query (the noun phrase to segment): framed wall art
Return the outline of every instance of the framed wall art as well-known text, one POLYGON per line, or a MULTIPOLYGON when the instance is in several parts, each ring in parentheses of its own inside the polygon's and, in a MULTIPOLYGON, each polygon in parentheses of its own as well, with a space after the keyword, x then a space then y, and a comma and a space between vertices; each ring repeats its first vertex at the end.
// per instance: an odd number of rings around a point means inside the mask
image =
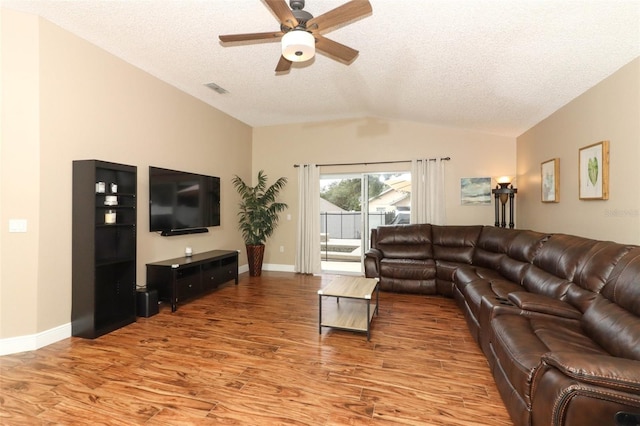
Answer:
POLYGON ((480 177, 478 178, 461 178, 461 205, 491 205, 491 177, 480 177))
POLYGON ((609 141, 602 141, 579 149, 579 199, 584 200, 608 200, 609 160, 609 141))
POLYGON ((555 158, 541 163, 541 201, 549 203, 559 203, 559 190, 560 168, 560 158, 555 158))

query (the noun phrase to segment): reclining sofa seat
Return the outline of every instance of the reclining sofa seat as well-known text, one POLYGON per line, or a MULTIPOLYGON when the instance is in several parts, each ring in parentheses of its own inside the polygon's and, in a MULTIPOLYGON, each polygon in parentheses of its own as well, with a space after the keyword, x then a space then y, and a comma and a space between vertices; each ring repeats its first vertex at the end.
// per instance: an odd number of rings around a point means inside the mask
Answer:
MULTIPOLYGON (((567 288, 566 299, 575 304, 581 313, 576 319, 542 312, 516 310, 502 307, 496 309, 489 328, 491 356, 494 360, 493 376, 512 418, 520 418, 515 423, 540 425, 549 424, 610 424, 616 412, 623 410, 637 411, 640 406, 640 362, 640 337, 638 277, 640 273, 640 250, 628 257, 618 256, 628 252, 627 247, 613 243, 599 242, 590 249, 587 256, 582 256, 580 272, 576 271, 576 282, 567 288), (601 271, 609 271, 605 276, 587 273, 595 270, 595 264, 606 262, 601 271), (541 380, 545 382, 544 391, 536 390, 541 380), (585 290, 590 285, 598 291, 585 290)), ((573 271, 572 262, 565 262, 568 269, 573 271)))
MULTIPOLYGON (((640 285, 640 248, 632 246, 561 234, 550 235, 529 231, 482 227, 475 242, 471 237, 465 245, 460 237, 468 227, 438 227, 431 225, 437 293, 454 297, 464 314, 470 329, 488 359, 498 388, 513 421, 518 425, 571 425, 610 424, 617 410, 640 411, 640 285), (447 257, 447 244, 453 241, 458 257, 447 257), (461 255, 460 247, 473 246, 470 259, 461 255), (453 287, 447 292, 449 278, 453 287)), ((373 255, 365 257, 365 271, 368 276, 384 275, 375 263, 384 263, 384 251, 373 249, 373 255)), ((393 288, 411 291, 402 281, 397 279, 393 288)), ((401 232, 409 234, 416 225, 405 225, 401 232)))
POLYGON ((484 310, 490 310, 497 305, 511 304, 508 299, 509 294, 523 289, 522 284, 525 274, 531 266, 534 258, 544 243, 549 239, 550 235, 526 230, 517 230, 493 227, 483 227, 472 260, 472 265, 456 269, 453 279, 455 285, 453 296, 464 315, 471 333, 484 350, 484 340, 480 332, 481 328, 480 324, 482 299, 486 298, 484 305, 484 310))
POLYGON ((635 248, 618 263, 604 287, 589 306, 581 319, 581 329, 599 348, 594 352, 563 351, 546 353, 542 359, 543 364, 534 375, 532 416, 540 424, 608 424, 617 412, 639 412, 640 402, 640 325, 638 321, 640 314, 640 286, 637 281, 640 276, 640 248, 635 248))
POLYGON ((434 257, 436 264, 436 285, 437 293, 444 296, 453 297, 453 281, 456 270, 461 267, 471 264, 476 245, 483 226, 442 226, 432 225, 432 237, 434 257))
POLYGON ((365 275, 378 277, 380 289, 384 291, 403 292, 422 294, 436 294, 436 286, 435 279, 436 275, 435 262, 433 258, 433 249, 431 241, 431 224, 417 224, 409 227, 402 225, 380 227, 372 230, 371 239, 371 248, 366 254, 364 263, 365 275))
POLYGON ((475 246, 483 226, 441 226, 426 224, 415 225, 399 225, 378 227, 371 231, 371 249, 366 252, 364 261, 365 275, 379 278, 381 290, 388 291, 432 295, 437 294, 453 296, 453 275, 458 267, 470 264, 475 246))

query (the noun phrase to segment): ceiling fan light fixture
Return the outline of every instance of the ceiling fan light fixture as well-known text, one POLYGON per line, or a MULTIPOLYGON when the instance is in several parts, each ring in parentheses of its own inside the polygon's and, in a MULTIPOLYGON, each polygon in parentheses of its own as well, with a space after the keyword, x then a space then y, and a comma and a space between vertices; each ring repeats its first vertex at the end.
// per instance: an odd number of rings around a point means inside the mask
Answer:
POLYGON ((311 33, 304 30, 292 30, 283 35, 282 40, 282 55, 291 62, 303 62, 312 58, 315 54, 315 38, 311 33))

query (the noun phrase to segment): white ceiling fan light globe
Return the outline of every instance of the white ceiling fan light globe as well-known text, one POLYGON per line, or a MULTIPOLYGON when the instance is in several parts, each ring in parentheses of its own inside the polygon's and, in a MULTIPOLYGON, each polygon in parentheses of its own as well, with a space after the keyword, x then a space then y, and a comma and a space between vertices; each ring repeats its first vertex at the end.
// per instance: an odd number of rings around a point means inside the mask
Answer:
POLYGON ((282 55, 291 62, 303 62, 312 58, 315 54, 315 37, 310 33, 303 30, 293 30, 286 33, 282 38, 282 55))

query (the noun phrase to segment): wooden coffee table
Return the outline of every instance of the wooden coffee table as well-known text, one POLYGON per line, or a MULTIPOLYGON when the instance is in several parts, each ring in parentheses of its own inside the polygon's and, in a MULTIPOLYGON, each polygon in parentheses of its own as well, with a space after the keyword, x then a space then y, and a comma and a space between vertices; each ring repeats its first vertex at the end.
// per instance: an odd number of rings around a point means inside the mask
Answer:
POLYGON ((319 331, 321 335, 322 327, 326 327, 367 333, 367 340, 370 340, 370 327, 373 316, 378 314, 379 292, 378 279, 371 278, 341 276, 336 278, 324 289, 318 290, 319 300, 319 331), (323 297, 336 299, 336 303, 323 303, 323 297), (370 303, 375 292, 375 303, 370 303))

